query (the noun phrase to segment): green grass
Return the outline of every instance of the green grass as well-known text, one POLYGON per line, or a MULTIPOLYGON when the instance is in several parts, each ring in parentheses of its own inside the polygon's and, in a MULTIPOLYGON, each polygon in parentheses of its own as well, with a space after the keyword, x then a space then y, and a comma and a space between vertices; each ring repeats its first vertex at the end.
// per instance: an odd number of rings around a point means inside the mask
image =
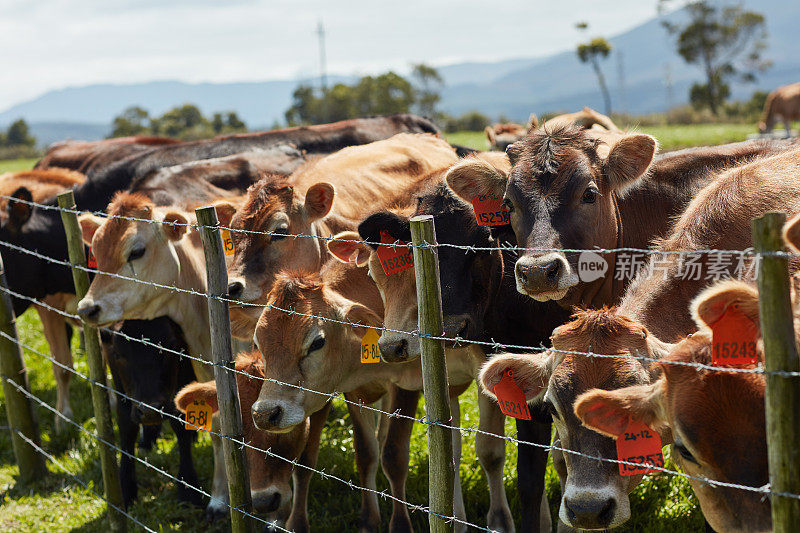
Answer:
MULTIPOLYGON (((634 129, 653 135, 658 139, 661 150, 673 150, 688 147, 721 144, 745 140, 748 134, 758 132, 753 124, 697 124, 689 125, 650 126, 634 129)), ((463 132, 446 133, 445 137, 449 142, 485 151, 489 147, 484 132, 461 131, 463 132)), ((635 124, 630 126, 635 128, 635 124)))
MULTIPOLYGON (((52 463, 48 464, 49 475, 43 480, 26 487, 17 484, 18 469, 15 465, 9 432, 4 430, 0 434, 0 531, 64 531, 103 532, 108 530, 103 502, 52 463)), ((698 532, 703 530, 702 516, 696 500, 684 479, 662 475, 646 477, 631 496, 632 518, 619 532, 698 532)), ((229 531, 229 523, 223 520, 209 526, 205 523, 203 510, 188 507, 177 502, 175 483, 138 464, 139 499, 130 510, 131 514, 153 529, 167 531, 229 531)), ((64 434, 54 434, 54 414, 39 406, 36 411, 40 426, 43 447, 85 483, 102 494, 102 483, 97 444, 75 427, 64 434)), ((314 531, 329 532, 353 531, 359 512, 360 494, 340 482, 315 476, 311 484, 310 519, 314 531)), ((359 484, 353 461, 352 434, 344 404, 336 402, 323 436, 318 469, 359 484)), ((474 450, 474 435, 466 433, 460 471, 469 522, 484 524, 488 505, 488 490, 474 450)), ((427 503, 428 454, 423 426, 417 424, 413 433, 407 492, 408 501, 419 504, 427 503)), ((36 354, 24 352, 32 393, 51 406, 55 404, 55 384, 50 363, 36 354)), ((171 431, 167 425, 154 449, 143 457, 153 464, 176 475, 177 452, 171 431)), ((93 429, 90 393, 86 382, 75 376, 70 387, 75 420, 85 427, 93 429)), ((37 315, 30 309, 17 321, 21 341, 45 353, 49 353, 37 315)), ((194 448, 194 457, 201 484, 206 491, 210 489, 212 460, 210 439, 203 433, 194 448)), ((505 484, 514 517, 519 520, 519 502, 516 495, 516 448, 508 443, 505 470, 505 484)), ((462 426, 478 426, 476 391, 474 384, 462 397, 462 426)), ((546 483, 553 516, 557 513, 560 487, 552 465, 548 470, 546 483)), ((75 370, 87 374, 85 357, 74 342, 75 370)), ((0 171, 30 167, 31 161, 0 162, 0 171)), ((417 531, 427 530, 426 516, 414 511, 411 516, 417 531)), ((383 528, 387 528, 391 510, 390 502, 381 500, 383 528)), ((465 144, 471 137, 476 143, 479 135, 467 132, 449 140, 465 144)), ((0 426, 7 426, 3 395, 0 390, 0 426)), ((378 490, 388 490, 388 484, 380 473, 378 490)), ((506 422, 506 435, 514 435, 513 420, 506 422)))
POLYGON ((32 168, 34 164, 39 160, 37 159, 17 159, 13 160, 0 160, 0 172, 10 172, 15 171, 26 170, 32 168))

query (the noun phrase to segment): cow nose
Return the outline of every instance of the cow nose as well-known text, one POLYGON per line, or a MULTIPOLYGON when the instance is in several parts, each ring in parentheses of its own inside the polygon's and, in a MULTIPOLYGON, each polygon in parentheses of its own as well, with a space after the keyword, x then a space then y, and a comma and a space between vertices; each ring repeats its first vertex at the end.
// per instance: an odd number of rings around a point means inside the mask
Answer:
POLYGON ((273 492, 269 490, 254 492, 251 493, 251 497, 254 509, 258 512, 263 513, 272 513, 278 510, 281 505, 281 492, 273 492))
POLYGON ((259 400, 252 405, 252 414, 255 425, 262 429, 267 429, 277 427, 279 427, 281 419, 283 415, 283 408, 279 405, 272 406, 266 402, 259 400))
POLYGON ((159 412, 151 408, 140 405, 136 406, 132 414, 133 421, 145 425, 154 425, 162 423, 161 416, 159 412))
POLYGON ((234 281, 228 284, 228 297, 233 299, 237 299, 241 297, 243 293, 244 289, 244 284, 239 281, 234 281))
POLYGON ((444 324, 444 336, 450 338, 466 338, 469 333, 472 324, 471 317, 464 315, 457 315, 459 316, 445 317, 444 324))
POLYGON ((98 304, 91 302, 81 302, 77 310, 78 315, 84 319, 91 320, 96 319, 99 315, 101 308, 98 304))
POLYGON ((565 259, 558 254, 548 254, 544 256, 534 257, 526 256, 522 257, 515 263, 515 274, 518 286, 530 295, 554 291, 561 289, 561 282, 567 272, 568 267, 565 259))
POLYGON ((404 361, 408 359, 408 341, 405 339, 399 339, 387 341, 381 340, 379 338, 379 347, 381 358, 388 362, 393 362, 404 361))
POLYGON ((573 527, 584 529, 597 529, 607 527, 612 521, 616 507, 616 501, 612 498, 590 498, 592 499, 572 500, 565 500, 565 504, 568 517, 573 527))

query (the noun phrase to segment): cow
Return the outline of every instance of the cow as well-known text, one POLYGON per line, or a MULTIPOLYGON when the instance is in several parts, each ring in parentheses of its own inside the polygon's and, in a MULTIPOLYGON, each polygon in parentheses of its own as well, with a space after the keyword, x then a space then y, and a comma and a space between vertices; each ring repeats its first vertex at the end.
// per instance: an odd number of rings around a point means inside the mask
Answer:
MULTIPOLYGON (((577 311, 570 322, 553 330, 552 349, 536 354, 512 354, 495 357, 482 371, 481 382, 489 394, 506 370, 510 370, 529 401, 541 402, 551 411, 561 447, 569 451, 555 462, 565 488, 559 516, 566 524, 580 528, 604 528, 619 525, 629 518, 628 494, 638 482, 638 476, 621 477, 615 463, 599 463, 580 454, 616 458, 615 442, 582 426, 572 411, 572 405, 580 394, 595 387, 610 390, 650 383, 654 376, 652 362, 667 355, 675 342, 694 331, 695 326, 688 312, 690 302, 705 286, 711 276, 752 275, 753 263, 732 257, 719 269, 710 269, 711 254, 700 254, 700 276, 686 277, 686 253, 695 250, 744 250, 751 246, 750 219, 769 211, 800 212, 800 150, 794 149, 781 154, 762 158, 724 172, 691 201, 667 238, 653 246, 668 253, 654 255, 631 284, 618 307, 577 311), (602 357, 586 357, 589 352, 602 357)), ((798 269, 794 260, 792 270, 798 269)))
POLYGON ((574 305, 593 307, 615 303, 622 294, 627 282, 613 275, 617 265, 615 253, 591 254, 590 259, 606 262, 608 275, 580 277, 580 251, 589 249, 646 248, 652 239, 665 234, 672 218, 679 215, 691 198, 710 181, 719 169, 786 149, 788 143, 781 141, 752 141, 714 147, 683 150, 656 157, 657 141, 647 134, 601 132, 559 126, 552 129, 535 130, 507 150, 513 167, 507 175, 476 160, 448 176, 448 185, 467 202, 480 195, 501 196, 508 211, 517 246, 525 248, 514 266, 518 291, 540 301, 556 300, 568 308, 574 305))
MULTIPOLYGON (((353 260, 369 266, 371 276, 380 289, 385 307, 384 324, 386 328, 380 339, 382 357, 389 362, 418 358, 420 351, 418 337, 396 332, 417 330, 417 303, 413 269, 386 276, 375 253, 381 230, 401 241, 410 242, 409 217, 416 215, 433 215, 438 241, 442 245, 438 250, 443 309, 446 336, 458 339, 461 346, 473 341, 537 346, 547 341, 553 328, 564 321, 569 315, 555 303, 540 304, 517 293, 512 278, 504 273, 504 265, 513 264, 514 254, 509 250, 502 251, 489 228, 477 225, 472 207, 453 194, 442 181, 449 169, 435 174, 420 191, 409 191, 416 199, 416 205, 402 210, 381 211, 368 216, 359 226, 359 234, 342 233, 327 245, 332 254, 344 261, 353 260)), ((522 506, 522 528, 527 531, 539 528, 540 522, 549 524, 549 510, 545 505, 540 518, 538 502, 544 493, 542 481, 547 455, 546 450, 520 445, 518 464, 518 479, 521 500, 529 503, 522 506)), ((489 480, 495 479, 496 469, 501 468, 504 449, 497 439, 482 439, 480 435, 476 437, 476 451, 489 480)), ((508 531, 513 528, 501 485, 490 489, 489 527, 508 531)), ((550 441, 550 422, 540 416, 537 422, 518 420, 518 433, 521 440, 547 445, 550 441)), ((503 433, 503 415, 486 397, 480 396, 480 428, 490 433, 503 433)), ((475 156, 502 170, 509 166, 504 154, 485 153, 475 156)), ((476 343, 472 349, 481 349, 476 343)))
POLYGON ((780 87, 771 92, 768 96, 766 100, 762 118, 758 125, 759 133, 771 133, 778 120, 782 120, 784 124, 787 138, 791 137, 791 123, 795 120, 800 120, 800 82, 780 87))
MULTIPOLYGON (((249 445, 245 449, 252 500, 255 512, 265 514, 278 525, 292 531, 310 531, 307 514, 307 499, 310 479, 317 460, 321 433, 330 408, 328 404, 288 433, 269 433, 255 428, 251 413, 252 404, 256 401, 264 375, 263 363, 259 352, 255 351, 238 353, 234 366, 240 403, 244 441, 249 445), (294 496, 289 482, 290 476, 294 483, 294 496), (298 463, 299 468, 293 468, 293 460, 298 463)), ((216 381, 200 382, 193 381, 181 389, 174 397, 174 403, 178 410, 185 413, 189 405, 199 400, 209 405, 215 414, 218 410, 216 381)))
MULTIPOLYGON (((361 146, 350 147, 316 161, 299 170, 288 180, 265 179, 249 189, 247 200, 231 219, 231 234, 235 252, 228 269, 229 277, 228 296, 242 302, 242 306, 232 311, 234 336, 250 339, 261 309, 255 304, 264 303, 278 269, 318 270, 327 258, 322 240, 340 231, 355 228, 358 218, 377 206, 408 200, 404 193, 409 185, 424 179, 430 172, 444 168, 457 161, 455 151, 444 141, 431 135, 399 134, 388 139, 361 146)), ((220 201, 217 210, 233 214, 233 209, 220 201)))
POLYGON ((96 141, 64 141, 51 144, 44 156, 35 164, 34 169, 43 169, 55 167, 65 168, 78 171, 85 174, 109 164, 153 147, 178 143, 179 141, 164 137, 132 136, 130 137, 121 137, 96 141))
POLYGON ((165 413, 176 437, 179 457, 178 478, 182 483, 177 483, 178 499, 196 505, 201 505, 202 499, 197 491, 183 484, 198 487, 199 483, 192 459, 191 448, 196 433, 185 429, 172 402, 173 398, 180 388, 195 380, 192 367, 188 359, 173 353, 186 351, 186 345, 179 327, 170 318, 160 317, 150 321, 130 320, 100 331, 102 352, 110 368, 115 389, 125 395, 117 395, 116 410, 122 453, 120 457, 120 480, 124 505, 129 506, 136 498, 138 492, 135 469, 135 445, 140 426, 147 427, 160 426, 163 421, 161 413, 165 413), (130 339, 146 339, 152 344, 144 344, 130 339), (159 349, 152 345, 163 346, 165 350, 159 349))
MULTIPOLYGON (((40 202, 54 195, 81 184, 85 181, 85 176, 78 172, 60 168, 23 171, 0 174, 0 231, 15 233, 21 230, 20 222, 31 208, 29 204, 8 200, 13 197, 29 202, 40 202)), ((49 295, 40 299, 45 305, 33 304, 43 325, 43 331, 53 357, 58 364, 53 365, 57 389, 56 408, 60 414, 70 419, 73 415, 69 398, 69 385, 72 374, 67 368, 72 368, 72 358, 69 345, 72 329, 63 316, 48 307, 52 307, 64 311, 68 306, 74 307, 73 299, 65 293, 49 295)), ((61 432, 67 427, 62 416, 55 416, 55 430, 61 432)), ((13 265, 5 264, 7 278, 13 265)))
MULTIPOLYGON (((256 426, 267 431, 282 432, 289 431, 323 406, 330 393, 362 391, 365 386, 379 387, 373 394, 358 397, 365 403, 373 402, 392 385, 402 390, 409 401, 408 412, 413 413, 422 384, 420 360, 403 363, 361 363, 361 340, 370 328, 380 328, 383 308, 379 292, 363 268, 331 260, 318 273, 282 272, 278 274, 256 328, 254 339, 263 357, 267 380, 263 384, 257 401, 253 404, 252 415, 256 426)), ((390 417, 386 438, 391 447, 384 447, 382 460, 395 500, 390 526, 390 530, 410 530, 410 520, 404 503, 411 428, 410 419, 390 417)), ((474 379, 468 368, 468 358, 463 356, 447 358, 453 425, 460 420, 458 397, 474 379)), ((362 516, 361 524, 368 529, 376 529, 378 525, 377 501, 372 493, 367 493, 373 512, 362 516)), ((454 490, 456 516, 463 520, 465 513, 459 480, 456 476, 454 490)), ((364 447, 377 451, 377 443, 372 435, 356 433, 356 439, 363 440, 364 447)), ((452 434, 456 464, 460 463, 460 430, 454 429, 452 434)), ((368 488, 375 488, 374 471, 360 481, 368 488)))
POLYGON ((498 123, 491 126, 486 126, 484 131, 491 148, 496 150, 505 151, 508 146, 521 139, 528 131, 526 127, 520 124, 512 123, 498 123))
MULTIPOLYGON (((609 117, 598 112, 588 107, 584 107, 581 111, 558 115, 544 122, 541 127, 549 131, 559 127, 575 127, 586 130, 594 128, 595 125, 604 130, 612 132, 617 132, 621 131, 609 117)), ((529 124, 535 124, 534 128, 529 128, 529 130, 539 128, 538 120, 534 121, 535 115, 533 115, 529 124)))
POLYGON ((706 519, 715 531, 772 531, 770 501, 762 493, 707 483, 699 480, 706 479, 757 488, 769 485, 764 398, 765 380, 761 374, 699 368, 693 365, 711 365, 712 339, 711 325, 734 306, 746 324, 752 324, 752 339, 757 345, 757 360, 763 363, 759 316, 758 291, 752 284, 727 279, 706 289, 692 302, 692 313, 699 331, 680 341, 656 367, 660 377, 650 384, 632 386, 616 390, 591 390, 579 396, 574 406, 575 415, 586 426, 606 436, 617 439, 631 421, 638 421, 659 432, 663 443, 672 445, 672 458, 686 473, 706 519))

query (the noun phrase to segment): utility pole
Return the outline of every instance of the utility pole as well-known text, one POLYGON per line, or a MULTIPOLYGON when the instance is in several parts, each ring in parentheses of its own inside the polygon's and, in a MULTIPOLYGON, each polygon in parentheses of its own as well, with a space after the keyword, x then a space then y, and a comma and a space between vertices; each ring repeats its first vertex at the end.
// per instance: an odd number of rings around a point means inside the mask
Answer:
POLYGON ((326 54, 325 31, 322 20, 319 20, 317 32, 319 43, 320 65, 320 83, 323 94, 327 92, 326 54))

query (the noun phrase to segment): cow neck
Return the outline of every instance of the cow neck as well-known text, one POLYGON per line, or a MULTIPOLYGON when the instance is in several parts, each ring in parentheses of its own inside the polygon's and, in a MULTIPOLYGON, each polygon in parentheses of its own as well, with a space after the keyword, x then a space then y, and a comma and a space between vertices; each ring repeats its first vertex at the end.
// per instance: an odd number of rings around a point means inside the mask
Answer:
MULTIPOLYGON (((608 270, 604 276, 593 282, 581 285, 585 287, 578 300, 582 306, 586 306, 590 308, 596 308, 606 305, 613 305, 623 292, 624 280, 616 280, 616 252, 611 252, 602 255, 608 264, 608 270)), ((624 248, 624 228, 617 196, 615 192, 612 196, 612 204, 614 212, 616 229, 616 236, 614 248, 624 248)))
MULTIPOLYGON (((208 361, 212 361, 208 302, 205 296, 183 293, 173 294, 171 291, 165 301, 164 312, 181 327, 192 356, 208 361)), ((176 288, 203 293, 207 292, 206 270, 202 246, 199 234, 191 228, 189 236, 174 244, 174 248, 180 264, 180 274, 175 284, 176 288)), ((193 361, 193 365, 198 379, 205 380, 214 379, 212 366, 193 361)))

